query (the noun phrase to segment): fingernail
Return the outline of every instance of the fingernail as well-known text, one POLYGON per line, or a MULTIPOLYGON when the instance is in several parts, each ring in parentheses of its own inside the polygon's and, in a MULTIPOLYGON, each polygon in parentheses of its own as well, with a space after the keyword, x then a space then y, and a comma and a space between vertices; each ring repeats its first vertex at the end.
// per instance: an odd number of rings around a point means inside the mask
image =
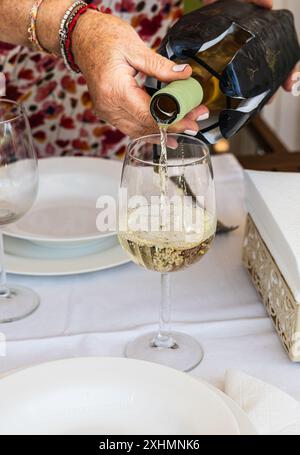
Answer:
POLYGON ((190 130, 185 130, 184 133, 185 134, 192 136, 196 136, 198 133, 198 131, 190 130))
POLYGON ((188 65, 186 64, 179 64, 181 65, 177 65, 173 66, 173 71, 176 72, 183 72, 188 65))
POLYGON ((197 118, 197 121, 202 121, 207 120, 210 116, 210 114, 211 113, 207 112, 201 115, 197 118))

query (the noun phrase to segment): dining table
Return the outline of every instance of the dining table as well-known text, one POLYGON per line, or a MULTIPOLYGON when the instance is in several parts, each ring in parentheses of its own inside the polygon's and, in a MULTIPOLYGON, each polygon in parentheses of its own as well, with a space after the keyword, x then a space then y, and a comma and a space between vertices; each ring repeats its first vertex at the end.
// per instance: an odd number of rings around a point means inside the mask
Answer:
MULTIPOLYGON (((235 232, 216 236, 210 251, 199 263, 186 270, 172 275, 172 325, 174 329, 192 335, 201 343, 205 354, 202 362, 188 374, 198 378, 202 378, 218 388, 223 389, 225 371, 235 368, 270 383, 300 400, 300 366, 290 361, 242 262, 242 252, 246 215, 243 170, 233 155, 227 154, 213 157, 213 165, 216 189, 218 218, 225 224, 240 226, 235 232)), ((25 319, 8 324, 0 324, 1 339, 6 341, 6 348, 0 357, 0 375, 21 368, 57 359, 94 356, 123 357, 126 344, 139 335, 156 329, 157 325, 160 294, 160 275, 130 263, 104 271, 71 276, 37 277, 9 275, 9 283, 30 287, 40 295, 41 303, 37 311, 25 319)))

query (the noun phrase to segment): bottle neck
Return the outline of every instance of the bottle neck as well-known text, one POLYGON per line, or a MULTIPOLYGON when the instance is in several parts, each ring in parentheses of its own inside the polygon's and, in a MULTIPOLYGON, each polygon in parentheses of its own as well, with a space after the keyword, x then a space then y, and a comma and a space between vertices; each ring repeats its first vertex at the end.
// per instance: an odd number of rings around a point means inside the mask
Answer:
POLYGON ((203 92, 201 84, 194 78, 192 77, 188 79, 175 81, 167 85, 155 93, 150 102, 150 110, 153 117, 158 123, 171 125, 171 124, 179 121, 185 117, 185 115, 193 109, 201 104, 203 100, 203 92))

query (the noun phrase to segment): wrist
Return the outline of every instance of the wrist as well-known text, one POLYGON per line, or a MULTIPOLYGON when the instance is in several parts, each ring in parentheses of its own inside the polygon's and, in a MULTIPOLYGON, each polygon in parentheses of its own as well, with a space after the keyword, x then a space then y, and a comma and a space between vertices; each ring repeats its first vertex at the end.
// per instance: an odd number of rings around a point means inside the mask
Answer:
POLYGON ((49 52, 60 56, 61 54, 60 50, 59 33, 60 25, 64 15, 67 10, 74 2, 74 0, 47 0, 42 3, 39 9, 37 19, 36 26, 36 30, 37 36, 41 46, 49 52))
POLYGON ((72 51, 74 58, 75 62, 83 73, 89 61, 88 57, 90 52, 90 47, 95 47, 96 43, 91 37, 96 36, 96 31, 99 32, 99 25, 103 22, 98 20, 100 19, 105 20, 109 15, 93 10, 88 10, 85 14, 80 17, 77 23, 73 33, 72 42, 72 51))

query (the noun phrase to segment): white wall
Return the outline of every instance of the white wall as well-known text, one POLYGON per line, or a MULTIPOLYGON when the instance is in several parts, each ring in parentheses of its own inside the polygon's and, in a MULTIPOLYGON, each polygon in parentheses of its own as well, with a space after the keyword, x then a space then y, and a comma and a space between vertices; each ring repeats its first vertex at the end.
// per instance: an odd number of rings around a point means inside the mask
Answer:
MULTIPOLYGON (((277 95, 275 100, 271 105, 266 107, 264 110, 263 116, 274 130, 278 133, 280 137, 290 150, 299 151, 300 149, 300 97, 293 97, 292 95, 288 94, 281 89, 277 95)), ((296 27, 298 31, 299 39, 300 39, 300 0, 274 0, 274 6, 276 9, 281 8, 286 8, 291 10, 295 14, 296 27)))

